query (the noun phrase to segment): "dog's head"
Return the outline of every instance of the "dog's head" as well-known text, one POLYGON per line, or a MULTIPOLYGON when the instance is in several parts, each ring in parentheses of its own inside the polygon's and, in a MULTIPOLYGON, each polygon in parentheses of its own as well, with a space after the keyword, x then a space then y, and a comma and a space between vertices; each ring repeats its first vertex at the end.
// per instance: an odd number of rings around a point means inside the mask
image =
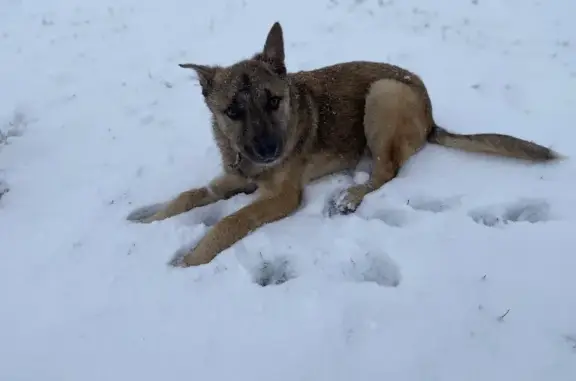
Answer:
POLYGON ((228 67, 202 65, 189 63, 179 66, 195 70, 198 76, 205 102, 213 114, 218 128, 227 139, 234 150, 255 165, 263 168, 273 166, 286 152, 290 118, 290 87, 287 83, 282 29, 279 23, 274 23, 269 32, 263 50, 250 59, 240 61, 228 67))

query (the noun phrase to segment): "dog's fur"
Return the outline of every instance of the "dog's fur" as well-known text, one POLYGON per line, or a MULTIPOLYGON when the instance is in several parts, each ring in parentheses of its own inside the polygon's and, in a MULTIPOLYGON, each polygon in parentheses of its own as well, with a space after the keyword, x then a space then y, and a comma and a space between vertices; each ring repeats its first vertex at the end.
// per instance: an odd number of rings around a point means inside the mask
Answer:
POLYGON ((262 52, 227 67, 185 64, 180 67, 196 70, 205 102, 212 114, 213 134, 221 153, 224 173, 206 186, 183 192, 162 209, 137 218, 141 222, 158 221, 242 193, 251 193, 258 189, 260 195, 253 203, 219 221, 182 260, 181 267, 208 263, 218 254, 263 225, 286 217, 298 209, 301 202, 303 188, 308 182, 328 174, 354 168, 365 152, 372 156, 373 164, 370 178, 366 183, 352 186, 341 193, 335 202, 338 212, 344 214, 355 211, 367 194, 376 190, 394 178, 402 165, 427 142, 472 152, 492 154, 544 163, 561 157, 548 148, 515 137, 498 134, 459 135, 437 126, 433 118, 431 101, 423 82, 416 74, 390 64, 361 61, 342 63, 310 71, 287 73, 285 65, 283 34, 280 24, 276 22, 270 29, 262 52))

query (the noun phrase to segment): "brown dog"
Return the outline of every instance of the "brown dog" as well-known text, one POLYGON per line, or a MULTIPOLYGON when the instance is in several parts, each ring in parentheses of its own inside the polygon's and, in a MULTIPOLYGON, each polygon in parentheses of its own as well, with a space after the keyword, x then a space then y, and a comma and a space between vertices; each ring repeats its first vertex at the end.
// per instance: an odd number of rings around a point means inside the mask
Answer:
POLYGON ((149 208, 147 212, 133 212, 127 219, 147 223, 168 218, 240 193, 252 193, 258 188, 260 195, 253 203, 219 221, 182 260, 180 265, 188 266, 208 263, 218 254, 263 225, 284 218, 299 208, 304 186, 312 180, 338 171, 355 168, 365 152, 371 155, 373 163, 370 179, 364 184, 355 185, 343 191, 334 201, 335 209, 343 215, 355 211, 367 194, 376 190, 395 177, 401 166, 427 142, 469 151, 543 162, 561 158, 558 154, 545 147, 507 135, 493 134, 460 135, 449 132, 436 125, 433 118, 431 101, 422 80, 416 75, 399 67, 387 64, 361 61, 343 63, 310 71, 286 73, 283 34, 280 24, 276 22, 269 32, 262 53, 227 67, 185 64, 179 66, 195 70, 198 75, 206 105, 212 113, 212 128, 223 162, 223 174, 204 187, 185 191, 162 208, 149 208))

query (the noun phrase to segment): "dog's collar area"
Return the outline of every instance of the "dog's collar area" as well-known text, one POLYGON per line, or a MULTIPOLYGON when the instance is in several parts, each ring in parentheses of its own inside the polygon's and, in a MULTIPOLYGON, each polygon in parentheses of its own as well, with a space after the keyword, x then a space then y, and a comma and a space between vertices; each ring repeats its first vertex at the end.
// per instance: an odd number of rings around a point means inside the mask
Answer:
MULTIPOLYGON (((249 179, 254 180, 260 175, 253 176, 255 175, 250 175, 244 171, 241 167, 242 162, 244 158, 244 157, 241 153, 237 151, 236 154, 235 159, 233 163, 228 164, 228 168, 234 171, 235 171, 242 176, 249 179)), ((277 159, 272 163, 279 163, 281 159, 277 159)), ((265 170, 266 168, 267 167, 262 168, 265 170)))
POLYGON ((232 170, 237 172, 242 176, 247 177, 246 175, 240 166, 242 161, 242 156, 240 152, 236 152, 235 162, 228 164, 228 167, 232 170))
POLYGON ((241 152, 236 152, 236 157, 234 162, 228 165, 232 169, 238 169, 240 165, 242 157, 240 153, 241 152))

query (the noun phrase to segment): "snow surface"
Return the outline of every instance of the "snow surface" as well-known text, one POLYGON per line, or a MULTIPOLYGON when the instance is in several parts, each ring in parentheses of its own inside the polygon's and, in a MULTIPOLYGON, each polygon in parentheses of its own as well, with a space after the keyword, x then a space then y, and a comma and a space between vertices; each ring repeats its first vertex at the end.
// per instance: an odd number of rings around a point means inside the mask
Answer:
POLYGON ((319 380, 576 381, 576 168, 571 160, 552 165, 532 165, 429 146, 412 159, 397 178, 367 198, 355 215, 327 218, 323 212, 329 195, 352 180, 341 174, 314 184, 306 191, 305 204, 294 216, 256 231, 205 266, 179 270, 166 265, 177 250, 196 241, 220 217, 248 203, 252 196, 241 196, 161 222, 147 225, 128 223, 124 217, 137 207, 166 200, 183 190, 204 184, 219 173, 218 153, 210 135, 209 116, 193 73, 177 67, 178 63, 228 64, 259 51, 270 25, 279 19, 285 31, 287 66, 293 71, 354 59, 389 61, 420 73, 429 88, 439 124, 458 132, 505 132, 548 145, 570 157, 576 153, 576 37, 574 1, 486 0, 428 2, 423 0, 214 1, 140 0, 0 0, 0 184, 0 346, 0 381, 179 380, 319 380))

